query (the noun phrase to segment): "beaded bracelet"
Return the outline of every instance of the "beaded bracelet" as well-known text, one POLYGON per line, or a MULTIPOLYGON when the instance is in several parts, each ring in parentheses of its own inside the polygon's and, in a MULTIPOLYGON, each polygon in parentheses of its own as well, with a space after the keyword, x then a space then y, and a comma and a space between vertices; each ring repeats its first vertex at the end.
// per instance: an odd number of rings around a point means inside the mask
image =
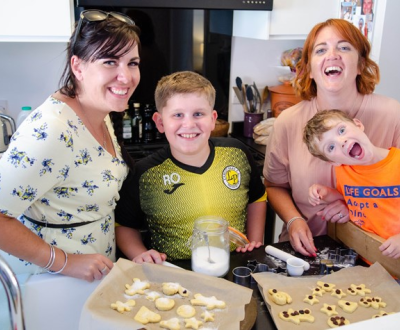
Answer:
POLYGON ((48 263, 43 267, 45 270, 49 270, 53 265, 55 260, 55 251, 53 246, 49 244, 50 250, 50 255, 48 263))
POLYGON ((57 271, 54 271, 48 270, 49 275, 50 274, 58 274, 62 272, 65 268, 67 264, 68 258, 68 256, 66 252, 62 249, 59 249, 64 253, 65 257, 65 261, 64 264, 61 269, 57 271))
POLYGON ((290 225, 296 220, 298 219, 302 219, 302 220, 306 221, 303 217, 297 216, 292 218, 287 222, 286 227, 287 225, 287 231, 289 232, 290 225))

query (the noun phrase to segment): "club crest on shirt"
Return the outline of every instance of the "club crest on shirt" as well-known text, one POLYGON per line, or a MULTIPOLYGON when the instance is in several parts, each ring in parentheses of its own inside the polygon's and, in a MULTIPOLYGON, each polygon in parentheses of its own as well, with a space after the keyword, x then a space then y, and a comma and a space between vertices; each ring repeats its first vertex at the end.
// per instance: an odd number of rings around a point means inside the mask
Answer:
POLYGON ((223 174, 223 181, 226 186, 230 189, 234 190, 240 187, 241 181, 241 174, 239 170, 236 167, 232 166, 228 166, 224 169, 223 174))

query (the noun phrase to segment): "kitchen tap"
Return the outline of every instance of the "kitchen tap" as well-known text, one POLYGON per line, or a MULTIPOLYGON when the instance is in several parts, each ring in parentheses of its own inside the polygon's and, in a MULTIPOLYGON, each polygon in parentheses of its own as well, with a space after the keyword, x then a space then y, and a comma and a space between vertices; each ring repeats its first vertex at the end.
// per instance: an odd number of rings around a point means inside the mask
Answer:
POLYGON ((10 315, 12 328, 14 330, 25 330, 25 324, 23 315, 22 300, 21 290, 15 275, 8 264, 6 262, 0 255, 0 280, 4 286, 8 301, 10 315))

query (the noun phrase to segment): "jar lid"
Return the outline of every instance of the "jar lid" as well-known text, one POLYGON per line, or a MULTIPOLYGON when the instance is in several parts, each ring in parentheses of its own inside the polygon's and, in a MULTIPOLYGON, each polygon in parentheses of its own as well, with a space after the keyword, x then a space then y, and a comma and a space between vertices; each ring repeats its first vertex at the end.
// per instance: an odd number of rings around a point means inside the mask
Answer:
POLYGON ((230 241, 238 246, 243 247, 250 242, 244 234, 237 230, 231 227, 228 227, 230 239, 230 241))
POLYGON ((294 89, 290 81, 285 81, 283 84, 275 86, 268 87, 268 89, 272 92, 280 94, 285 94, 294 95, 295 93, 294 89))

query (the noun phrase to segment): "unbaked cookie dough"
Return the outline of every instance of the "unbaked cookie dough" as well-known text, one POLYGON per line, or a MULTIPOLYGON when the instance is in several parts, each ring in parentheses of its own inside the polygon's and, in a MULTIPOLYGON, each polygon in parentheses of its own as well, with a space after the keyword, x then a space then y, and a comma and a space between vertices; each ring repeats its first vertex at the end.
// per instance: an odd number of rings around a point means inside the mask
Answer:
POLYGON ((341 326, 347 325, 350 324, 350 321, 344 317, 338 316, 332 316, 331 318, 330 316, 327 322, 329 326, 329 327, 334 328, 341 326))
POLYGON ((162 298, 157 298, 155 301, 155 305, 158 310, 163 311, 168 311, 172 309, 175 305, 175 301, 172 299, 164 297, 160 297, 162 298))
POLYGON ((283 320, 289 322, 291 322, 298 325, 301 322, 306 322, 313 323, 315 319, 314 316, 311 315, 311 311, 309 309, 305 309, 299 310, 288 309, 288 311, 283 311, 279 313, 279 317, 283 320))
POLYGON ((196 311, 194 307, 190 305, 182 305, 178 307, 176 312, 177 312, 178 315, 185 318, 189 318, 193 317, 196 313, 196 311))
POLYGON ((269 289, 268 291, 270 299, 276 304, 281 306, 286 304, 290 304, 292 301, 292 299, 290 295, 285 292, 276 290, 277 289, 269 289))

